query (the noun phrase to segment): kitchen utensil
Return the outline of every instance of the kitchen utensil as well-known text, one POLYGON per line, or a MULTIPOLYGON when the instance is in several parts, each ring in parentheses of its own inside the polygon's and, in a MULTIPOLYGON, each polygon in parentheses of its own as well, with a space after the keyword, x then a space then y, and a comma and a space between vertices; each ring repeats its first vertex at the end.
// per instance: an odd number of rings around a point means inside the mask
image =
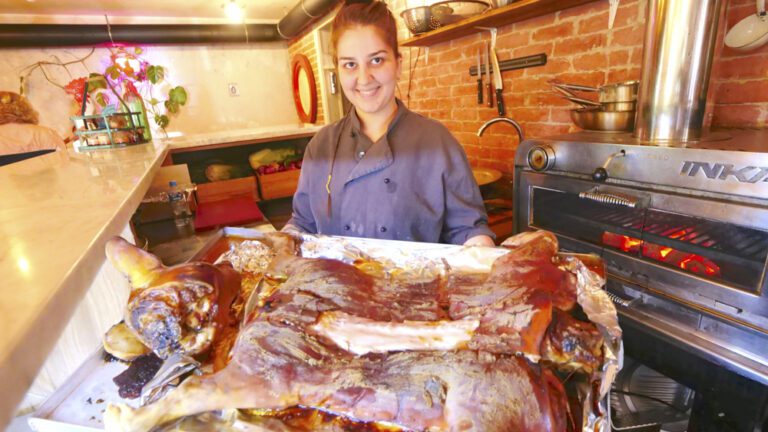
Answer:
POLYGON ((596 102, 591 100, 580 98, 569 91, 560 87, 554 86, 553 89, 565 98, 586 108, 597 107, 604 111, 634 111, 636 108, 636 101, 624 102, 596 102))
POLYGON ((495 49, 496 41, 495 32, 492 32, 492 39, 490 51, 490 54, 493 66, 493 73, 497 108, 498 110, 499 116, 503 117, 506 113, 502 95, 503 85, 498 58, 495 49))
POLYGON ((476 168, 472 170, 473 175, 479 187, 496 181, 501 178, 502 174, 500 171, 494 169, 488 168, 476 168))
POLYGON ((727 33, 724 40, 726 46, 739 51, 748 51, 759 47, 768 42, 768 15, 765 8, 765 0, 756 0, 756 5, 757 13, 750 15, 743 19, 731 28, 727 33))
POLYGON ((550 81, 550 84, 556 87, 572 91, 594 92, 598 92, 598 98, 600 102, 628 102, 637 100, 637 92, 639 85, 639 81, 627 81, 618 83, 608 84, 598 87, 593 87, 581 85, 561 83, 557 81, 550 81))
POLYGON ((478 0, 449 0, 434 3, 431 7, 433 16, 437 19, 440 25, 448 25, 471 17, 487 11, 491 9, 491 4, 486 1, 478 0))
POLYGON ((635 111, 603 111, 598 108, 582 108, 569 111, 573 122, 579 127, 586 130, 606 132, 620 132, 631 131, 634 126, 635 111))
POLYGON ((477 96, 478 104, 483 105, 483 94, 484 90, 483 85, 483 81, 481 71, 481 54, 480 49, 478 46, 477 55, 477 68, 478 74, 477 85, 478 87, 477 92, 477 96))
POLYGON ((421 6, 407 9, 402 12, 401 15, 406 26, 414 35, 422 33, 439 28, 441 24, 437 18, 433 15, 431 6, 421 6))
POLYGON ((490 60, 489 47, 487 43, 484 43, 485 70, 487 78, 486 88, 487 98, 487 106, 492 108, 493 104, 493 89, 491 84, 490 65, 490 60))

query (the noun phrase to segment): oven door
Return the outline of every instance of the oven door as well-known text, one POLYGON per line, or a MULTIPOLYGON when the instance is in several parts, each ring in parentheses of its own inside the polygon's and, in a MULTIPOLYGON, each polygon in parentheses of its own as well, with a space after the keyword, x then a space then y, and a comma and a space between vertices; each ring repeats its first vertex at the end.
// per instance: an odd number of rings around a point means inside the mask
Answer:
POLYGON ((603 257, 609 279, 609 289, 634 305, 625 314, 644 311, 652 315, 652 321, 664 321, 676 328, 686 328, 709 340, 717 339, 716 345, 727 344, 746 361, 755 365, 768 384, 768 368, 758 366, 768 358, 768 296, 766 292, 765 270, 768 253, 768 232, 759 228, 768 226, 768 209, 736 203, 717 201, 703 197, 644 189, 636 185, 606 185, 568 176, 518 171, 515 194, 516 230, 545 229, 557 234, 562 248, 570 251, 595 253, 603 257))

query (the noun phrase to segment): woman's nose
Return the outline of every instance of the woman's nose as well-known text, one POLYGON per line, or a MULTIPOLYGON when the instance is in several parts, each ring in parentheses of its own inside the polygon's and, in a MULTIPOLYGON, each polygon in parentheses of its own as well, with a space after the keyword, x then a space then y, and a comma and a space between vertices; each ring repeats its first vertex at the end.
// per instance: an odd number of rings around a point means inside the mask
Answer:
POLYGON ((358 69, 357 75, 357 79, 359 83, 364 83, 368 82, 372 80, 371 70, 367 64, 362 64, 358 69))

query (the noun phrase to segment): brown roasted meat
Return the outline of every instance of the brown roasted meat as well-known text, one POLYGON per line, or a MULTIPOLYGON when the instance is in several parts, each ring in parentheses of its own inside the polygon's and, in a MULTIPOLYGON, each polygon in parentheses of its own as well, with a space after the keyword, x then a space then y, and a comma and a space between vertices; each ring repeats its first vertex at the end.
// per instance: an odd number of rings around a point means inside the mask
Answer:
POLYGON ((201 262, 189 263, 167 268, 154 256, 132 245, 119 236, 108 241, 106 248, 107 257, 112 264, 129 278, 132 287, 124 319, 129 328, 133 330, 140 340, 161 358, 167 358, 176 351, 192 356, 206 353, 212 347, 220 330, 229 325, 229 308, 239 289, 240 277, 228 264, 216 266, 201 262))
POLYGON ((158 402, 138 409, 111 405, 104 416, 108 431, 144 431, 186 415, 229 408, 281 410, 296 406, 317 408, 366 422, 386 422, 410 430, 485 431, 566 431, 567 400, 562 383, 550 369, 535 362, 544 354, 557 361, 546 341, 572 340, 570 332, 547 332, 555 311, 569 311, 576 304, 575 276, 557 262, 557 242, 551 233, 542 232, 526 235, 510 247, 514 250, 496 260, 489 275, 423 279, 385 275, 336 260, 312 259, 280 254, 266 272, 283 283, 266 288, 260 307, 247 316, 234 347, 231 360, 224 369, 210 375, 194 376, 158 402))

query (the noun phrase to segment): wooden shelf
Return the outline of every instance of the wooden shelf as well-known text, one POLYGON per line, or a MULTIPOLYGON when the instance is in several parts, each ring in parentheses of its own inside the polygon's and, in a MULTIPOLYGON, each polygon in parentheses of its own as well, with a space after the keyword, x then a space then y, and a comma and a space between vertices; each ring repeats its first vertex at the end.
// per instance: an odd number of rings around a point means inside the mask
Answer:
POLYGON ((402 42, 400 46, 429 46, 483 31, 477 27, 500 27, 517 22, 584 4, 592 2, 597 0, 521 0, 509 5, 491 10, 487 12, 441 28, 415 36, 402 42))

